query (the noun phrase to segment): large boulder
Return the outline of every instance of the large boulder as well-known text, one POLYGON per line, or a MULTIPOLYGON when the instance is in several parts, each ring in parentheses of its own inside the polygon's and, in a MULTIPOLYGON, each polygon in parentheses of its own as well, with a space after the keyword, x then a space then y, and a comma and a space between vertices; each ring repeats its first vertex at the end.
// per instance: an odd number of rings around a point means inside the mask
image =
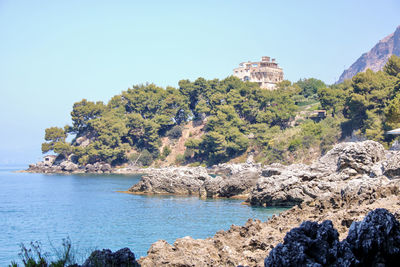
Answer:
POLYGON ((300 203, 304 201, 308 201, 313 199, 327 191, 332 191, 334 184, 325 182, 321 182, 321 173, 312 171, 308 166, 301 164, 295 164, 287 167, 283 166, 275 165, 262 169, 262 176, 258 180, 256 184, 252 189, 247 201, 252 205, 261 206, 292 206, 300 203))
POLYGON ((360 266, 396 266, 400 261, 400 224, 393 215, 385 209, 376 209, 368 214, 362 222, 354 222, 349 229, 349 233, 344 242, 345 242, 354 254, 357 259, 360 266))
POLYGON ((97 171, 96 167, 92 164, 86 164, 85 167, 85 172, 89 173, 93 173, 97 172, 97 171))
POLYGON ((383 167, 383 175, 384 175, 391 179, 399 179, 400 177, 400 152, 398 151, 391 151, 391 153, 388 153, 387 157, 388 159, 384 162, 383 167))
POLYGON ((136 260, 133 252, 128 248, 123 248, 113 253, 110 249, 97 250, 93 251, 89 257, 84 263, 81 267, 96 267, 100 266, 105 267, 113 267, 117 266, 122 267, 138 267, 139 265, 136 260))
POLYGON ((377 142, 368 140, 367 141, 361 142, 348 143, 343 149, 339 155, 338 162, 338 171, 345 170, 343 169, 349 168, 354 170, 358 173, 363 174, 370 174, 373 165, 385 158, 385 151, 383 146, 377 142))
POLYGON ((204 182, 213 178, 207 174, 206 168, 200 167, 191 168, 187 167, 171 167, 169 168, 155 169, 146 175, 142 176, 141 180, 135 185, 130 188, 127 192, 146 194, 166 194, 185 195, 206 196, 206 192, 204 188, 204 182))
POLYGON ((331 221, 327 220, 319 224, 316 222, 307 221, 302 223, 299 227, 293 229, 287 233, 284 239, 284 242, 277 245, 269 254, 264 263, 265 267, 270 266, 333 266, 339 266, 338 261, 342 263, 342 266, 348 266, 356 261, 350 262, 349 263, 347 258, 355 258, 348 249, 341 249, 339 241, 339 235, 336 229, 334 229, 331 221), (343 250, 348 253, 350 253, 350 257, 346 257, 346 261, 344 262, 338 259, 342 256, 343 250))
POLYGON ((211 166, 213 167, 208 170, 209 173, 211 173, 219 175, 224 175, 228 176, 233 175, 240 174, 244 172, 249 173, 259 173, 261 169, 261 164, 257 163, 249 162, 245 162, 247 163, 221 163, 217 165, 211 166))
POLYGON ((111 173, 113 169, 109 163, 99 162, 97 162, 93 164, 86 164, 84 168, 86 173, 111 173))
POLYGON ((59 166, 60 166, 62 171, 71 172, 78 170, 79 166, 76 164, 70 161, 65 161, 61 162, 59 166))
POLYGON ((87 138, 89 137, 85 135, 83 136, 78 137, 75 141, 78 146, 83 147, 83 148, 88 146, 89 145, 91 140, 89 139, 91 138, 87 138))
MULTIPOLYGON (((208 197, 231 197, 242 198, 246 199, 251 190, 256 184, 260 176, 261 172, 261 165, 257 164, 225 164, 227 163, 217 165, 218 173, 223 176, 218 176, 213 179, 206 180, 204 185, 208 197)), ((216 169, 212 170, 215 171, 216 169)))
POLYGON ((339 243, 339 236, 337 230, 333 228, 332 222, 328 220, 319 224, 315 222, 306 221, 286 234, 284 242, 277 245, 270 253, 264 262, 265 267, 270 266, 376 266, 397 266, 400 259, 400 224, 393 215, 385 209, 377 209, 368 213, 362 222, 354 222, 350 227, 347 238, 339 243))

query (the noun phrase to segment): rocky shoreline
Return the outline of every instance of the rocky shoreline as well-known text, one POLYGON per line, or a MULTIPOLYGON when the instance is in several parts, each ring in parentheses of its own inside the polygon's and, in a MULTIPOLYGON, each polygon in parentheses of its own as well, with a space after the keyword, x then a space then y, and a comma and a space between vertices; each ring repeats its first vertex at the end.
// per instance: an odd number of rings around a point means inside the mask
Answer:
POLYGON ((220 197, 245 199, 248 204, 256 206, 290 206, 297 205, 305 201, 311 201, 317 198, 334 193, 339 193, 346 187, 358 188, 364 185, 375 184, 387 184, 389 181, 400 177, 400 151, 386 151, 381 144, 372 141, 342 143, 337 145, 325 155, 310 165, 296 164, 286 166, 279 164, 265 165, 248 163, 242 164, 221 164, 208 169, 201 167, 172 167, 161 169, 152 169, 135 185, 127 191, 134 194, 161 194, 194 195, 203 198, 207 197, 216 198, 220 197), (209 174, 218 174, 215 178, 209 174))
POLYGON ((384 208, 393 213, 398 221, 400 217, 400 201, 399 192, 400 180, 394 180, 383 184, 378 183, 370 184, 360 184, 356 187, 352 186, 345 187, 341 192, 319 197, 311 201, 304 202, 264 222, 249 219, 244 226, 232 226, 228 231, 219 231, 212 238, 202 239, 195 239, 188 237, 177 239, 172 245, 162 240, 158 241, 151 246, 146 257, 142 257, 137 261, 143 266, 264 266, 264 260, 275 246, 283 242, 284 235, 293 228, 298 226, 304 221, 322 222, 329 219, 338 232, 340 241, 346 238, 346 234, 353 222, 360 221, 371 211, 380 208, 384 208))
MULTIPOLYGON (((126 191, 133 194, 161 194, 190 195, 204 198, 211 197, 242 198, 248 204, 256 206, 293 206, 292 208, 265 222, 249 219, 244 226, 232 226, 229 230, 217 232, 214 237, 203 239, 195 239, 188 237, 177 239, 172 245, 162 240, 158 241, 151 246, 146 257, 139 258, 138 263, 143 266, 264 266, 264 260, 272 249, 284 240, 285 234, 293 228, 297 227, 304 221, 322 222, 329 219, 338 233, 338 240, 344 240, 350 227, 356 222, 362 220, 369 212, 383 207, 394 215, 395 219, 400 220, 400 151, 387 151, 379 143, 372 141, 357 142, 341 143, 337 145, 325 155, 310 165, 296 164, 285 166, 276 163, 268 166, 253 163, 239 164, 221 164, 209 169, 201 167, 171 167, 159 169, 148 168, 138 183, 126 191)), ((110 173, 136 173, 137 169, 126 169, 110 170, 110 173)))
POLYGON ((233 226, 227 231, 218 231, 214 237, 196 240, 190 237, 179 238, 171 245, 162 239, 151 246, 146 257, 139 258, 138 262, 143 266, 262 266, 271 249, 283 241, 284 236, 288 231, 306 221, 322 222, 329 219, 338 232, 340 240, 343 240, 353 222, 360 221, 371 211, 382 207, 393 213, 397 220, 400 219, 400 181, 398 176, 400 168, 399 151, 387 151, 379 143, 371 141, 355 143, 342 143, 337 145, 322 158, 310 165, 297 164, 288 166, 277 164, 266 166, 251 164, 232 165, 226 164, 215 166, 215 173, 224 173, 214 178, 201 171, 201 176, 196 172, 188 173, 176 171, 166 179, 156 174, 145 175, 140 182, 128 190, 133 193, 157 194, 161 193, 182 194, 197 194, 202 197, 221 197, 246 196, 246 203, 258 206, 282 206, 295 205, 291 209, 265 222, 250 220, 243 226, 233 226), (178 187, 177 191, 171 191, 171 187, 178 187))

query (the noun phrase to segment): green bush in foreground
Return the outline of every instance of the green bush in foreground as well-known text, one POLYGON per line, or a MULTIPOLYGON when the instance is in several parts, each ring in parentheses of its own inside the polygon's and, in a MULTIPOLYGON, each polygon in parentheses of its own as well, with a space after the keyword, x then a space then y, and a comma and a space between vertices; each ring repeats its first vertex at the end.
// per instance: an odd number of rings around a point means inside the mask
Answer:
MULTIPOLYGON (((22 242, 20 245, 21 250, 19 254, 18 254, 22 262, 25 267, 62 267, 71 265, 76 264, 75 256, 72 250, 72 244, 70 239, 68 238, 62 240, 62 247, 60 250, 53 248, 56 259, 54 260, 50 259, 48 253, 42 252, 41 246, 40 242, 30 242, 30 248, 27 248, 22 242)), ((21 266, 14 261, 8 266, 12 267, 16 267, 21 266)))

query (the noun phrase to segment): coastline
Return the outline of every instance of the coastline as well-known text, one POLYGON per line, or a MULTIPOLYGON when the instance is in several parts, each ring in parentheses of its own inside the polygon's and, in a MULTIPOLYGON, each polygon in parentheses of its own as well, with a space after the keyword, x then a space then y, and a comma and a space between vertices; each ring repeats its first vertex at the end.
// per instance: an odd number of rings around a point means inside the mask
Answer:
POLYGON ((48 166, 44 163, 30 165, 29 169, 20 172, 54 174, 108 174, 131 175, 142 175, 141 180, 123 193, 146 195, 164 195, 197 196, 201 198, 225 198, 240 199, 253 206, 292 206, 314 200, 320 196, 338 192, 347 186, 356 187, 362 184, 386 183, 390 180, 400 178, 400 152, 385 150, 381 144, 373 141, 355 142, 339 143, 323 156, 309 165, 301 164, 283 165, 279 164, 263 165, 253 162, 232 164, 228 163, 215 165, 210 168, 200 167, 177 166, 157 168, 142 168, 129 166, 121 167, 112 167, 108 164, 101 163, 89 164, 84 167, 78 167, 75 163, 65 162, 48 166))
POLYGON ((278 216, 274 216, 266 222, 249 220, 244 226, 232 226, 228 231, 219 231, 212 237, 204 239, 195 239, 188 237, 177 239, 172 245, 162 240, 157 241, 149 249, 146 257, 142 257, 137 261, 143 266, 165 266, 208 265, 235 266, 239 265, 262 266, 264 259, 274 246, 282 242, 284 235, 291 229, 298 226, 305 220, 318 221, 331 220, 342 241, 353 222, 359 221, 371 211, 377 208, 385 208, 394 214, 396 218, 400 219, 400 151, 386 151, 383 146, 373 141, 341 143, 337 145, 325 155, 310 165, 296 164, 285 166, 278 164, 263 166, 255 163, 233 164, 221 164, 209 169, 202 167, 177 167, 155 168, 140 169, 136 168, 122 168, 108 173, 128 174, 144 174, 138 183, 127 190, 118 192, 141 195, 162 195, 195 196, 202 198, 236 198, 245 199, 244 204, 261 207, 293 207, 278 216), (214 177, 209 175, 215 173, 222 174, 214 177))

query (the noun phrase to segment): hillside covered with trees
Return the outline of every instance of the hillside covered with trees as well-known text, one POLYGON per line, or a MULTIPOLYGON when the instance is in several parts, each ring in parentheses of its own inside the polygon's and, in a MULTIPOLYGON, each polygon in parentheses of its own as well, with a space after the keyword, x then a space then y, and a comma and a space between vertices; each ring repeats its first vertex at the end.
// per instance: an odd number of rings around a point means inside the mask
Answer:
POLYGON ((60 158, 70 158, 82 165, 89 163, 104 162, 119 165, 129 162, 144 166, 161 164, 171 152, 171 148, 162 144, 162 139, 176 140, 180 138, 188 122, 203 126, 201 134, 193 136, 191 132, 185 143, 186 148, 183 154, 176 155, 175 163, 197 165, 201 164, 209 165, 230 161, 245 161, 248 155, 252 154, 256 161, 264 163, 306 161, 325 152, 340 139, 352 134, 360 137, 379 141, 387 146, 393 141, 393 137, 384 135, 384 131, 400 127, 400 58, 392 55, 383 71, 375 72, 368 70, 340 84, 328 86, 321 81, 313 78, 300 80, 294 83, 283 80, 274 91, 262 89, 255 83, 243 82, 233 76, 222 80, 207 80, 200 78, 194 81, 180 80, 178 88, 168 87, 164 89, 153 84, 137 85, 113 97, 106 103, 89 101, 85 99, 74 104, 71 113, 72 124, 63 128, 51 127, 45 130, 45 141, 42 145, 42 153, 53 152, 60 158))

